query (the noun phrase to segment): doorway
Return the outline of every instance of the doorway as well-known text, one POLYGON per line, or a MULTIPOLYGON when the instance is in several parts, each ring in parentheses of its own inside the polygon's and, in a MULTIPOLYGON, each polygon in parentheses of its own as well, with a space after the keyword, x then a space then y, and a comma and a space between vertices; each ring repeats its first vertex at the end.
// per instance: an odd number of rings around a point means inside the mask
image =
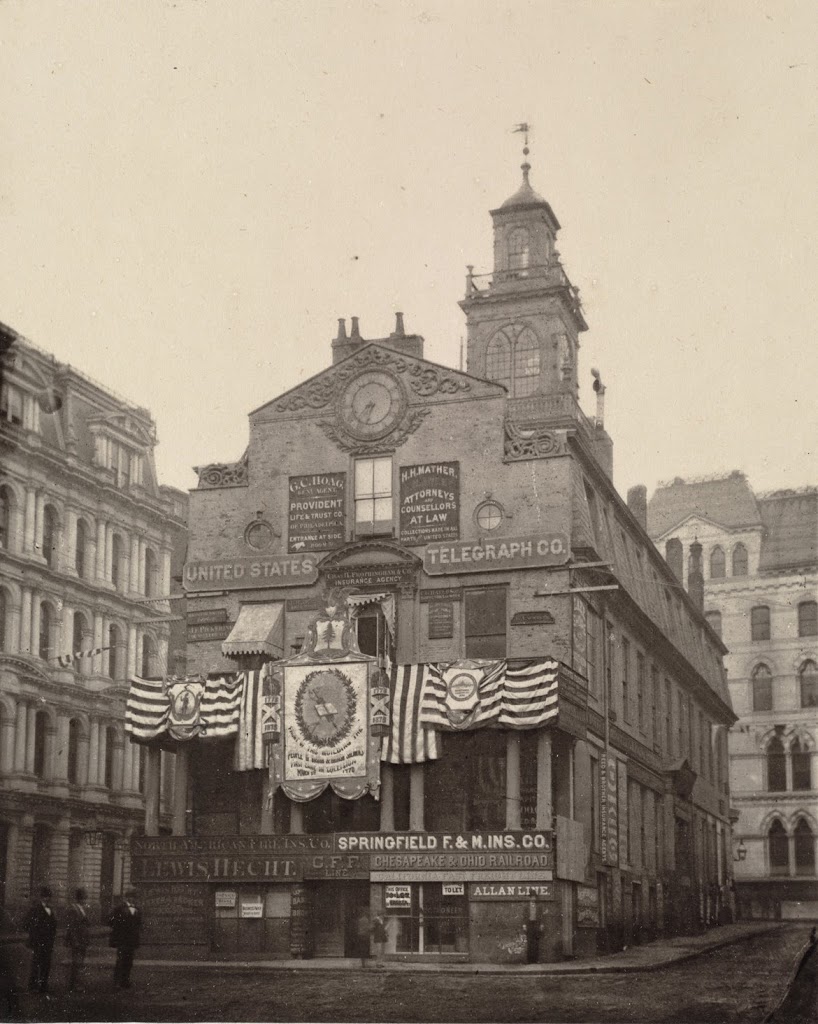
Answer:
POLYGON ((357 957, 369 955, 369 940, 359 942, 357 923, 359 916, 364 912, 369 916, 370 899, 369 882, 365 880, 351 881, 322 881, 310 883, 312 914, 311 922, 315 957, 357 957))

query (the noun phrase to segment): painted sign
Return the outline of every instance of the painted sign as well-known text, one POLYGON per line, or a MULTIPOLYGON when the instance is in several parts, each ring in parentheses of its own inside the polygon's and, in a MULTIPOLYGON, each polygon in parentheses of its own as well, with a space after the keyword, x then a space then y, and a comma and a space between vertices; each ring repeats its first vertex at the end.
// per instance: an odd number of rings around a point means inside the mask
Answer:
POLYGON ((264 588, 280 586, 310 585, 318 579, 315 557, 309 555, 293 554, 293 555, 194 561, 186 563, 183 572, 183 586, 187 592, 264 588))
POLYGON ((553 864, 552 853, 541 853, 533 852, 475 853, 452 852, 448 853, 370 853, 370 872, 396 871, 427 872, 431 871, 452 872, 480 869, 491 871, 505 870, 522 871, 547 871, 550 881, 553 864))
POLYGON ((459 536, 459 507, 460 503, 459 462, 444 462, 401 467, 399 471, 400 501, 400 539, 403 544, 423 544, 435 541, 457 540, 459 536))
POLYGON ((599 759, 600 781, 600 835, 603 859, 606 864, 618 865, 619 840, 618 831, 618 798, 617 765, 616 758, 603 752, 599 759))
POLYGON ((302 877, 302 860, 271 856, 189 856, 169 854, 163 857, 133 857, 131 875, 133 882, 154 881, 193 881, 206 882, 210 881, 235 882, 239 880, 274 883, 279 882, 286 883, 296 881, 302 877))
POLYGON ((303 869, 304 879, 369 879, 369 861, 366 855, 316 854, 305 859, 303 869))
POLYGON ((430 576, 452 573, 497 571, 540 567, 562 564, 568 560, 570 551, 568 539, 563 533, 550 534, 510 538, 494 541, 468 541, 428 544, 424 553, 424 569, 430 576))
POLYGON ((189 610, 186 617, 188 626, 219 623, 225 623, 229 621, 229 617, 226 608, 189 610))
POLYGON ((526 901, 532 897, 541 900, 551 900, 555 899, 553 884, 543 883, 498 883, 474 883, 470 885, 469 894, 470 900, 485 901, 526 901))
POLYGON ((384 852, 428 852, 451 851, 466 852, 475 851, 486 852, 535 851, 549 854, 553 851, 552 835, 550 831, 520 831, 511 830, 494 832, 430 833, 426 832, 364 833, 340 833, 335 835, 335 847, 337 851, 384 852))
POLYGON ((411 908, 411 889, 410 885, 387 885, 385 888, 385 905, 387 909, 407 909, 411 908))
POLYGON ((419 591, 419 600, 420 604, 435 601, 453 601, 458 602, 462 601, 463 590, 462 587, 457 586, 453 587, 442 587, 423 589, 419 591))
POLYGON ((441 888, 442 896, 460 896, 464 895, 464 883, 444 883, 441 888))
POLYGON ((324 571, 328 584, 338 588, 361 587, 384 588, 389 589, 397 587, 404 588, 415 586, 417 574, 414 566, 397 563, 384 563, 380 564, 359 564, 339 566, 328 566, 324 571))
MULTIPOLYGON (((462 882, 524 882, 527 886, 536 883, 553 881, 553 873, 549 870, 530 869, 524 870, 486 870, 461 868, 457 870, 420 870, 412 874, 412 882, 438 882, 442 883, 455 881, 462 882)), ((400 882, 406 878, 405 874, 394 870, 373 870, 370 874, 370 881, 380 883, 400 882)))
POLYGON ((237 900, 237 892, 234 890, 217 890, 215 893, 215 907, 220 908, 235 908, 237 900))
POLYGON ((428 604, 428 639, 437 639, 451 638, 454 634, 454 607, 452 601, 433 601, 428 604))
POLYGON ((263 902, 261 897, 252 896, 254 897, 243 897, 240 908, 240 916, 243 918, 263 918, 263 902))
POLYGON ((618 794, 620 827, 619 834, 619 861, 620 867, 625 868, 628 864, 629 853, 628 848, 629 843, 628 830, 629 815, 628 802, 628 778, 625 762, 620 762, 618 774, 618 794))
POLYGON ((188 623, 187 628, 186 639, 188 643, 195 643, 211 641, 222 641, 226 639, 232 629, 232 624, 228 622, 213 622, 209 623, 188 623))
POLYGON ((312 945, 309 927, 311 915, 311 899, 309 890, 303 885, 294 885, 291 893, 290 916, 289 944, 291 958, 304 958, 312 955, 312 945))
POLYGON ((288 492, 289 499, 288 518, 288 551, 293 552, 324 550, 339 546, 345 542, 346 506, 346 473, 329 473, 323 474, 290 477, 288 492))

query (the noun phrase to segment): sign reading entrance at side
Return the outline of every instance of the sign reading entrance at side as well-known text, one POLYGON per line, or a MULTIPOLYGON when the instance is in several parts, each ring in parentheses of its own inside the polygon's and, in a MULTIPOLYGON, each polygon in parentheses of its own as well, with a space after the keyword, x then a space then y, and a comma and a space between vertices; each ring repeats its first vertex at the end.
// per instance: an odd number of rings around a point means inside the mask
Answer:
POLYGON ((301 552, 330 549, 343 544, 345 540, 346 473, 327 473, 289 477, 288 544, 289 552, 301 552))
POLYGON ((567 536, 560 533, 500 539, 428 544, 424 553, 424 568, 427 574, 438 575, 540 567, 563 564, 569 560, 570 550, 567 536))

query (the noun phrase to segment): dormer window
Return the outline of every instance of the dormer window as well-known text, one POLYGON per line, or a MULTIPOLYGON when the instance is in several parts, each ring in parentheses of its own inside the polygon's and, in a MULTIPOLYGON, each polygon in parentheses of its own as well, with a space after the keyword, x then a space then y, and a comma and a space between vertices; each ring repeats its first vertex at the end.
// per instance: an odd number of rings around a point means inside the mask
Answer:
POLYGON ((518 228, 511 232, 509 239, 508 254, 508 265, 510 270, 523 270, 528 268, 530 264, 530 243, 529 234, 527 230, 523 228, 518 228))
POLYGON ((143 458, 141 453, 122 443, 104 435, 97 435, 96 442, 97 447, 96 454, 98 464, 114 472, 117 487, 126 488, 133 484, 143 484, 143 458))
POLYGON ((5 382, 0 390, 0 418, 15 425, 22 426, 23 422, 24 396, 20 388, 5 382))

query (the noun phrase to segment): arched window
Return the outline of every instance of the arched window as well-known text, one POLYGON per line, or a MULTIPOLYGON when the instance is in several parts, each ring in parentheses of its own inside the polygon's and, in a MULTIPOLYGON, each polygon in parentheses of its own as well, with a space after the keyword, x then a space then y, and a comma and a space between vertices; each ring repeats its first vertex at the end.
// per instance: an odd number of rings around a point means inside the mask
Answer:
POLYGON ((157 560, 154 551, 150 548, 146 548, 145 553, 145 594, 148 596, 156 596, 158 593, 158 583, 157 560))
POLYGON ((815 875, 815 837, 807 819, 799 818, 794 830, 794 848, 795 870, 797 875, 815 875))
POLYGON ((112 540, 111 549, 112 553, 111 564, 111 581, 116 590, 122 589, 122 552, 123 548, 122 539, 119 534, 114 534, 112 540))
POLYGON ((668 565, 679 580, 683 580, 683 547, 681 541, 677 538, 672 538, 666 542, 665 551, 665 558, 668 565))
POLYGON ((42 602, 40 608, 40 628, 38 640, 38 654, 41 659, 48 660, 50 654, 51 638, 52 616, 51 608, 48 603, 42 602))
POLYGON ((77 720, 73 719, 69 721, 68 732, 67 776, 69 784, 77 784, 79 781, 79 754, 80 724, 77 720))
POLYGON ((802 637, 818 635, 818 602, 812 601, 803 601, 798 606, 798 635, 802 637))
POLYGON ((770 871, 772 875, 785 875, 789 874, 788 837, 785 829, 781 821, 777 819, 769 827, 768 838, 770 871))
POLYGON ((811 790, 811 754, 806 745, 801 743, 800 739, 796 738, 791 745, 792 779, 792 790, 807 791, 811 790))
POLYGON ((525 397, 534 393, 537 389, 540 373, 540 349, 538 340, 530 328, 524 328, 517 338, 514 348, 514 376, 512 392, 515 397, 525 397))
POLYGON ((530 259, 530 241, 528 231, 524 228, 518 228, 511 232, 509 239, 508 250, 508 265, 511 270, 528 268, 530 259))
POLYGON ((818 668, 813 660, 807 660, 801 666, 799 670, 800 695, 802 708, 811 708, 818 707, 818 668))
MULTIPOLYGON (((87 626, 85 617, 82 612, 75 611, 73 617, 72 640, 72 653, 75 655, 83 649, 84 637, 87 630, 87 626)), ((74 663, 75 668, 79 668, 79 659, 76 659, 74 663)))
POLYGON ((767 757, 767 789, 771 792, 781 792, 786 790, 786 763, 785 754, 782 742, 778 737, 774 737, 768 744, 766 753, 767 757))
POLYGON ((141 664, 141 677, 146 678, 151 675, 153 665, 155 650, 155 646, 152 639, 149 635, 145 634, 142 639, 141 664))
POLYGON ((6 651, 6 624, 7 600, 6 591, 0 588, 0 651, 6 651))
POLYGON ((34 760, 33 769, 34 775, 40 778, 44 778, 46 770, 46 737, 48 722, 48 717, 45 711, 38 711, 35 716, 34 743, 34 760))
POLYGON ((486 354, 486 377, 511 389, 511 342, 503 331, 496 333, 489 343, 486 354))
POLYGON ((754 641, 769 640, 771 635, 770 628, 770 610, 768 606, 756 606, 751 609, 751 639, 754 641))
POLYGON ((77 573, 80 578, 85 578, 87 574, 86 569, 86 555, 88 535, 88 529, 84 520, 78 519, 76 529, 75 562, 75 568, 77 573))
POLYGON ((748 554, 746 546, 742 543, 737 543, 734 548, 732 554, 732 576, 746 576, 748 573, 748 554))
POLYGON ((0 487, 0 547, 8 549, 12 546, 10 537, 11 527, 11 522, 12 500, 11 493, 7 487, 0 487))
POLYGON ((59 531, 59 522, 56 510, 50 505, 46 505, 44 510, 42 554, 46 561, 49 567, 53 568, 56 563, 58 535, 59 531))
POLYGON ((753 672, 751 681, 752 687, 752 701, 753 711, 771 711, 773 706, 772 697, 772 676, 768 667, 762 664, 756 667, 753 672))
POLYGON ((118 668, 120 637, 120 630, 115 624, 111 624, 108 631, 108 674, 110 678, 116 680, 119 676, 118 668))
POLYGON ((726 563, 724 551, 720 546, 716 546, 712 551, 710 557, 710 577, 713 579, 724 578, 726 574, 726 563))
POLYGON ((718 611, 709 611, 705 613, 705 617, 711 627, 721 639, 722 636, 722 614, 718 611))
POLYGON ((109 789, 113 788, 114 745, 116 740, 116 731, 114 727, 108 726, 105 731, 106 738, 104 768, 104 778, 103 785, 109 789))

